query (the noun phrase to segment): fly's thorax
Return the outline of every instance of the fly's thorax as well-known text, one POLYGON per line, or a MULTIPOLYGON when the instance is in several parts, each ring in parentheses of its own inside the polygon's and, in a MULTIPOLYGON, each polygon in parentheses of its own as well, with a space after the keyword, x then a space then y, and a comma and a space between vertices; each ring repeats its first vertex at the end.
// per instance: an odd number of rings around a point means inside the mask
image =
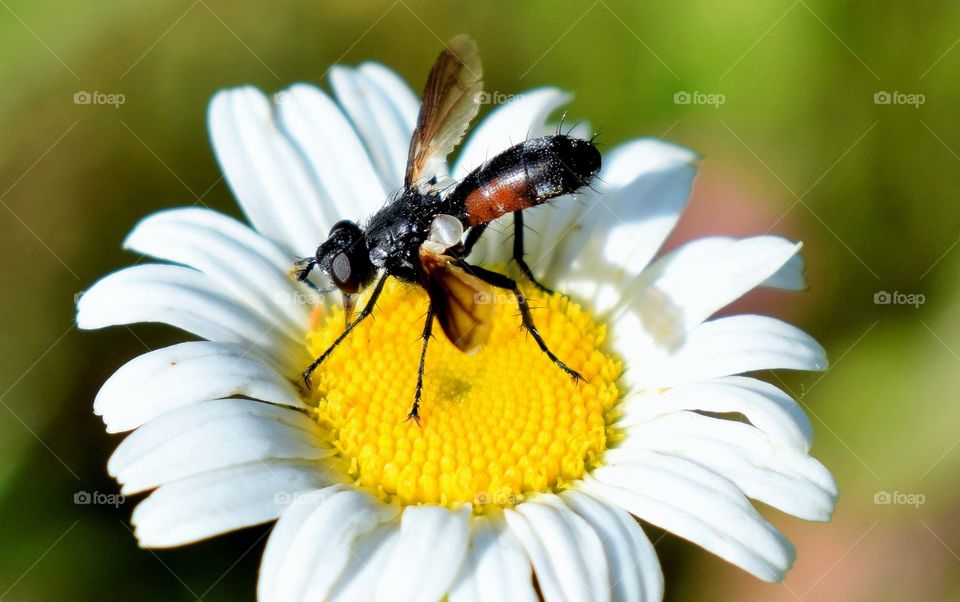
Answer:
POLYGON ((429 237, 431 224, 438 213, 443 213, 444 201, 438 194, 422 194, 414 190, 407 190, 375 214, 367 224, 366 235, 370 261, 380 269, 384 269, 392 275, 409 280, 415 279, 415 269, 420 245, 429 237))

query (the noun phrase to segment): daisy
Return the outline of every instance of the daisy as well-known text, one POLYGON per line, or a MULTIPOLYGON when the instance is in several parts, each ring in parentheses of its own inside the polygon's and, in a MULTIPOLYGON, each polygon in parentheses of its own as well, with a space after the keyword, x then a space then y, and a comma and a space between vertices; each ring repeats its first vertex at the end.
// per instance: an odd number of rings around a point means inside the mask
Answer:
MULTIPOLYGON (((277 519, 264 553, 258 586, 260 600, 286 600, 658 600, 665 589, 657 555, 641 524, 655 525, 697 544, 765 581, 781 581, 796 555, 789 541, 753 507, 750 498, 806 520, 828 521, 838 493, 829 471, 809 455, 812 427, 797 403, 776 386, 741 374, 772 369, 824 370, 825 352, 811 337, 782 321, 754 314, 712 318, 713 314, 758 285, 796 291, 805 288, 798 244, 774 236, 700 239, 657 257, 689 196, 698 158, 688 150, 654 139, 636 139, 607 151, 595 190, 528 211, 527 255, 538 279, 567 296, 526 289, 547 343, 587 379, 578 385, 556 368, 520 329, 513 299, 496 300, 490 341, 475 355, 465 355, 440 336, 429 348, 420 425, 405 420, 415 383, 426 294, 419 288, 388 282, 375 311, 315 373, 313 390, 302 387, 299 374, 344 328, 340 304, 288 277, 295 258, 310 255, 340 219, 363 221, 400 187, 420 101, 399 77, 378 63, 331 70, 333 98, 313 86, 296 84, 271 99, 250 86, 222 91, 210 102, 209 121, 214 151, 249 225, 204 208, 183 208, 153 214, 135 226, 124 247, 160 261, 127 268, 101 279, 79 300, 77 322, 86 329, 141 322, 163 322, 199 338, 151 352, 124 364, 103 386, 93 405, 111 433, 129 432, 107 465, 127 496, 149 492, 131 517, 140 546, 158 548, 182 545, 277 519)), ((516 141, 555 131, 546 119, 571 99, 563 91, 534 89, 493 110, 471 134, 448 173, 456 179, 516 141)), ((471 254, 471 262, 507 270, 511 251, 507 235, 492 227, 471 254)))

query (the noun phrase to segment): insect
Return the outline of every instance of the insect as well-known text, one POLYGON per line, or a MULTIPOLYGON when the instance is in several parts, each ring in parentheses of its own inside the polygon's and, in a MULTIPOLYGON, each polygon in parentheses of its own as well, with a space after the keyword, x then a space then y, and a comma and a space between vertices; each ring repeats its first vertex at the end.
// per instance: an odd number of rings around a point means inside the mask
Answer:
POLYGON ((419 422, 426 353, 435 317, 447 338, 466 354, 477 351, 488 338, 493 307, 488 303, 493 289, 505 289, 515 296, 523 326, 550 360, 574 379, 582 378, 550 350, 535 325, 527 302, 513 278, 466 262, 470 252, 490 222, 512 212, 514 225, 513 258, 524 277, 541 290, 552 292, 537 281, 524 259, 523 210, 588 186, 601 167, 601 156, 594 143, 560 133, 522 142, 489 159, 457 184, 443 188, 439 182, 445 159, 462 138, 478 111, 482 89, 481 66, 475 43, 466 34, 453 38, 437 59, 427 79, 416 127, 410 143, 403 188, 363 226, 349 220, 336 223, 313 257, 300 260, 294 267, 293 276, 303 282, 315 267, 325 272, 344 298, 346 328, 302 374, 309 389, 311 375, 358 324, 371 314, 388 277, 423 286, 429 297, 414 399, 408 418, 419 422), (352 316, 358 293, 372 285, 373 291, 356 317, 352 316))

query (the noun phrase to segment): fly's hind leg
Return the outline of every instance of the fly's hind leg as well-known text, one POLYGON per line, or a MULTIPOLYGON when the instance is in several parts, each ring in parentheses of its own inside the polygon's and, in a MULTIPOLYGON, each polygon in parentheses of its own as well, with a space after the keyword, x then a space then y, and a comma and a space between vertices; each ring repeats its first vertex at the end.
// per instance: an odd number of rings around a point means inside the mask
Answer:
POLYGON ((311 375, 316 369, 350 333, 358 324, 371 314, 389 276, 385 273, 377 283, 369 299, 354 321, 350 323, 331 345, 312 363, 306 368, 302 374, 303 381, 307 388, 311 388, 311 375))
POLYGON ((531 269, 524 259, 523 216, 521 211, 513 211, 514 225, 513 258, 524 277, 528 279, 534 286, 544 293, 552 295, 554 291, 539 282, 533 274, 531 269))
POLYGON ((468 272, 495 287, 511 291, 516 298, 522 321, 522 325, 532 336, 540 348, 553 363, 576 381, 585 380, 581 374, 571 368, 554 354, 549 348, 536 327, 527 301, 514 280, 502 274, 463 262, 459 264, 468 272))

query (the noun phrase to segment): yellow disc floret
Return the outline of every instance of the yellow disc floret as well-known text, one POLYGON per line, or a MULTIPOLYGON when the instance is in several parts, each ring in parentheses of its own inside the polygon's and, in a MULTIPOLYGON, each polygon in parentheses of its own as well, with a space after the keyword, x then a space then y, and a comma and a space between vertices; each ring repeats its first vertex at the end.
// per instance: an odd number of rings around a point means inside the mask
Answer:
MULTIPOLYGON (((413 402, 421 347, 420 335, 428 303, 425 292, 419 287, 389 281, 372 316, 353 331, 314 374, 313 402, 317 419, 356 485, 385 499, 407 504, 440 504, 454 507, 470 502, 477 510, 514 505, 530 493, 560 490, 597 464, 611 437, 610 418, 620 397, 617 382, 622 370, 621 362, 603 351, 606 329, 575 303, 562 296, 537 293, 529 299, 537 325, 552 351, 586 379, 577 383, 549 360, 528 333, 522 331, 515 298, 505 291, 487 299, 496 304, 490 338, 480 351, 469 356, 450 344, 437 323, 428 349, 419 424, 405 420, 413 402)), ((308 350, 316 357, 343 331, 344 319, 339 307, 317 310, 314 329, 308 334, 308 350)))

